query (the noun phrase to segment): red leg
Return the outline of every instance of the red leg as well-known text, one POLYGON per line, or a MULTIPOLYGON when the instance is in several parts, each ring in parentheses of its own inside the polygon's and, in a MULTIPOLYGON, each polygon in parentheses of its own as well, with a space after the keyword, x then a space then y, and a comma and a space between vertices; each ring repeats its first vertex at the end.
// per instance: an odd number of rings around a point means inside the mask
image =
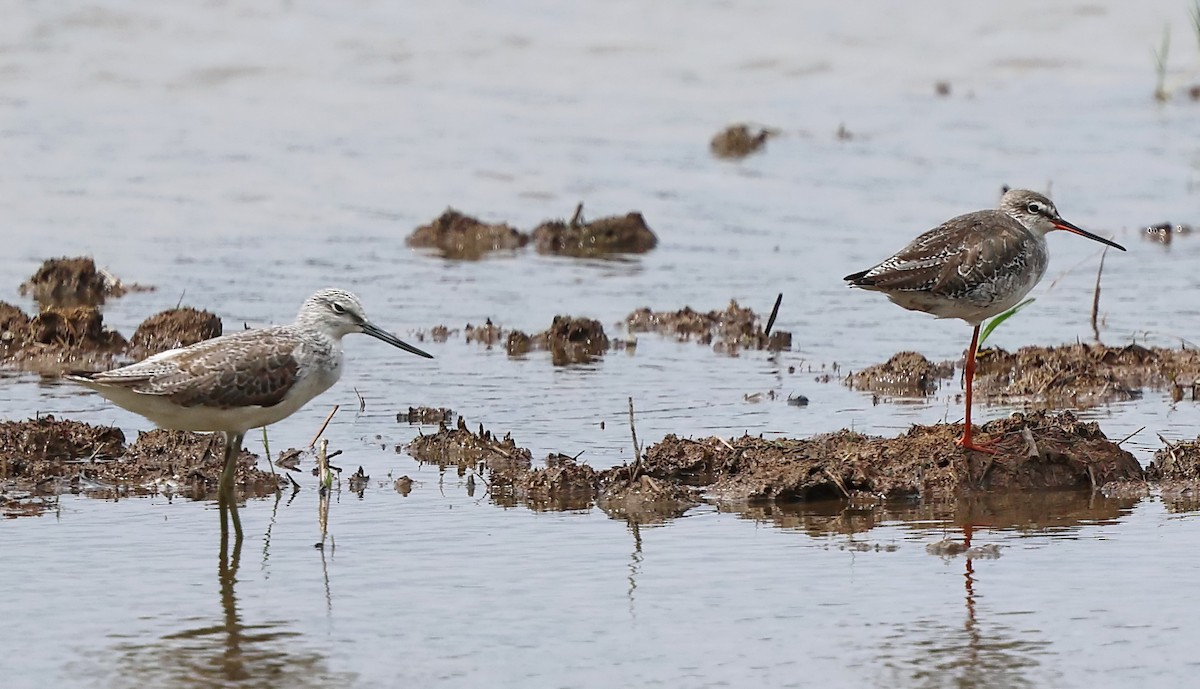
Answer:
POLYGON ((980 330, 980 325, 975 325, 971 342, 967 355, 964 369, 965 377, 965 417, 963 434, 956 443, 965 449, 995 454, 995 450, 987 447, 988 443, 981 440, 981 444, 977 444, 972 441, 972 428, 971 417, 973 390, 973 382, 976 365, 976 352, 980 330))

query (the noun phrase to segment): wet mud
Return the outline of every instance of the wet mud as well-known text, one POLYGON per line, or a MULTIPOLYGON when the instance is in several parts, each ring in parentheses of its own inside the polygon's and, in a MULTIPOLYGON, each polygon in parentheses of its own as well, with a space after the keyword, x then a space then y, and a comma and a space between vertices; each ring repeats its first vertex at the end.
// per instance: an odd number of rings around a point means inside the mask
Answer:
POLYGON ((410 406, 407 411, 397 413, 397 422, 412 424, 438 425, 451 423, 455 416, 455 412, 449 408, 415 407, 410 406))
POLYGON ((127 343, 124 337, 104 326, 102 315, 96 306, 51 306, 31 318, 14 306, 0 301, 0 358, 11 364, 47 375, 59 375, 74 368, 98 367, 105 366, 126 349, 127 343))
POLYGON ((19 291, 22 296, 30 296, 44 307, 98 306, 108 298, 122 296, 130 291, 144 291, 151 289, 138 285, 127 285, 107 271, 97 268, 93 259, 85 257, 47 259, 30 278, 20 285, 19 291))
POLYGON ((921 397, 932 395, 939 389, 943 380, 952 377, 954 373, 954 366, 947 362, 935 364, 919 353, 906 351, 895 354, 886 363, 872 366, 847 376, 845 382, 850 388, 895 396, 921 397))
POLYGON ((1056 406, 1061 405, 1083 408, 1109 402, 1138 399, 1143 388, 1159 389, 1175 385, 1193 386, 1200 378, 1200 351, 1191 349, 1148 348, 1134 344, 1119 347, 1082 343, 1056 347, 1023 347, 1013 354, 997 348, 979 352, 975 392, 997 401, 1030 400, 1056 406))
POLYGON ((740 159, 762 150, 769 138, 778 134, 775 129, 752 127, 747 124, 733 124, 714 135, 710 142, 710 151, 714 157, 725 159, 740 159))
POLYGON ((453 209, 447 209, 443 214, 431 222, 416 229, 406 238, 406 244, 412 247, 437 249, 443 257, 455 259, 478 259, 493 251, 520 249, 530 241, 527 235, 504 223, 488 224, 453 209))
POLYGON ((500 440, 482 428, 472 433, 461 419, 456 429, 442 425, 436 434, 416 438, 407 450, 420 461, 457 467, 459 475, 474 471, 485 480, 491 499, 504 507, 523 503, 533 509, 585 509, 596 506, 615 518, 646 522, 673 518, 700 503, 702 489, 708 498, 739 511, 763 506, 835 500, 839 505, 919 498, 923 501, 972 500, 981 495, 1023 495, 1030 492, 1082 489, 1090 491, 1113 482, 1144 481, 1143 470, 1133 456, 1106 438, 1095 423, 1078 421, 1069 411, 1054 416, 1042 412, 993 421, 979 429, 984 438, 994 441, 995 455, 965 452, 954 443, 962 431, 959 425, 918 426, 895 438, 873 438, 845 430, 808 439, 765 439, 760 437, 684 439, 669 435, 646 450, 642 463, 597 470, 567 455, 550 455, 543 467, 533 468, 531 453, 507 436, 500 440))
MULTIPOLYGON (((614 342, 609 339, 601 323, 595 319, 558 314, 547 329, 535 334, 530 334, 518 329, 507 329, 495 324, 489 319, 482 325, 467 324, 462 330, 466 342, 481 344, 489 348, 502 344, 509 356, 520 357, 536 351, 547 351, 551 353, 551 360, 554 365, 565 365, 590 362, 601 356, 610 348, 629 348, 630 344, 622 340, 614 342)), ((429 332, 455 333, 459 331, 441 325, 433 327, 429 332)))
POLYGON ((189 307, 182 307, 161 312, 148 318, 139 325, 129 341, 128 352, 132 358, 139 360, 155 354, 221 336, 223 329, 222 320, 212 312, 199 310, 189 307))
POLYGON ((705 345, 712 345, 715 351, 732 354, 742 349, 778 351, 791 349, 792 337, 791 332, 776 330, 767 335, 761 318, 750 308, 741 307, 734 299, 725 309, 700 312, 688 307, 675 311, 653 311, 646 306, 629 314, 624 321, 629 333, 652 332, 675 338, 681 341, 692 340, 705 345))
POLYGON ((646 253, 657 246, 657 237, 646 223, 641 213, 634 211, 622 216, 605 217, 592 221, 585 221, 582 216, 582 203, 569 221, 557 220, 545 221, 533 230, 532 239, 538 253, 578 257, 592 257, 623 253, 646 253))
POLYGON ((1156 451, 1151 462, 1147 468, 1146 473, 1147 479, 1159 481, 1197 482, 1200 478, 1200 437, 1196 440, 1171 443, 1156 451))
MULTIPOLYGON (((223 467, 221 443, 210 434, 160 430, 140 433, 137 441, 128 446, 121 429, 44 416, 32 420, 0 422, 0 492, 10 496, 23 494, 40 496, 64 493, 84 493, 101 497, 157 493, 205 499, 214 497, 223 467)), ((260 496, 275 493, 276 476, 255 468, 256 456, 243 450, 238 462, 236 481, 243 495, 260 496)))

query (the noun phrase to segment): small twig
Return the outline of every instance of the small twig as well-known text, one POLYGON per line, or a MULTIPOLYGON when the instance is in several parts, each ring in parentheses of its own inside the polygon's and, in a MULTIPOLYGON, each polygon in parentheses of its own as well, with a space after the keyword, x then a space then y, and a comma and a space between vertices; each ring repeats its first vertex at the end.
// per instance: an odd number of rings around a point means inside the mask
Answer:
POLYGON ((359 401, 359 413, 364 413, 366 405, 364 397, 360 394, 356 387, 352 388, 359 401))
POLYGON ((1034 437, 1029 427, 1027 426, 1022 428, 1022 435, 1027 445, 1027 453, 1028 457, 1033 458, 1037 457, 1041 454, 1034 437))
POLYGON ((1117 446, 1119 446, 1141 432, 1146 429, 1146 426, 1143 426, 1123 438, 1123 439, 1116 443, 1117 446))
POLYGON ((723 438, 717 437, 716 439, 731 451, 736 452, 736 448, 723 438))
POLYGON ((340 405, 335 404, 317 432, 308 445, 308 449, 312 449, 316 445, 317 441, 323 433, 333 416, 338 410, 340 405))
POLYGON ((764 336, 769 337, 779 311, 782 302, 783 294, 779 293, 774 303, 774 305, 764 331, 764 336))
POLYGON ((826 468, 823 471, 831 480, 840 491, 845 498, 849 499, 850 495, 846 487, 841 479, 826 468))
POLYGON ((642 464, 641 449, 637 439, 634 421, 634 410, 632 397, 628 397, 630 427, 634 454, 634 461, 632 473, 629 479, 630 483, 636 481, 640 475, 642 470, 642 464))
POLYGON ((182 301, 186 294, 186 289, 184 289, 181 293, 181 294, 175 308, 178 309, 181 307, 182 301))
POLYGON ((1097 273, 1093 298, 1091 314, 1091 324, 1096 341, 1100 343, 1100 337, 1098 327, 1098 311, 1101 289, 1101 278, 1108 247, 1106 246, 1101 255, 1097 273))
POLYGON ((574 227, 578 226, 582 220, 583 202, 579 202, 570 221, 569 226, 574 227))
MULTIPOLYGON (((268 460, 268 464, 272 474, 275 475, 274 463, 272 460, 272 455, 270 451, 267 430, 267 426, 260 427, 261 428, 265 454, 268 460)), ((276 491, 279 492, 278 482, 276 482, 276 491)))

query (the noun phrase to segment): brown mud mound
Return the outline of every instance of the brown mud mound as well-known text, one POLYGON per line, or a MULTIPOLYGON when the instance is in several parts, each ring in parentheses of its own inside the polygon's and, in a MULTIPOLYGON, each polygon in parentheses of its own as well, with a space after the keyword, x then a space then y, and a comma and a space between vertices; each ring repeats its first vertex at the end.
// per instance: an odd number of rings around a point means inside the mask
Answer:
POLYGON ((14 307, 3 309, 5 321, 4 342, 0 349, 0 353, 10 363, 46 374, 58 375, 72 368, 95 368, 110 363, 115 356, 125 350, 126 342, 123 336, 104 327, 101 312, 94 306, 50 307, 28 320, 21 318, 24 314, 14 307))
POLYGON ((768 440, 748 435, 728 442, 714 437, 696 441, 669 436, 647 450, 645 468, 648 475, 712 487, 713 494, 728 500, 809 500, 863 496, 890 498, 917 496, 939 498, 980 490, 1006 491, 1090 487, 1121 479, 1140 479, 1143 471, 1133 456, 1105 438, 1096 424, 1079 422, 1069 411, 1055 416, 1039 413, 994 421, 982 427, 983 437, 995 440, 996 455, 967 454, 954 444, 961 432, 960 425, 915 426, 905 435, 894 438, 871 438, 848 430, 803 440, 768 440))
POLYGON ((456 427, 452 429, 443 423, 434 435, 420 435, 407 446, 408 453, 421 462, 431 463, 443 467, 450 465, 458 466, 460 476, 468 470, 480 470, 485 468, 494 471, 505 471, 530 467, 532 455, 527 448, 519 447, 509 435, 499 440, 481 426, 476 434, 467 428, 465 419, 460 416, 456 427))
POLYGON ((506 351, 511 356, 521 356, 535 350, 548 350, 551 354, 552 364, 556 366, 590 362, 603 355, 610 345, 610 341, 604 331, 602 324, 597 320, 588 318, 559 315, 554 318, 551 325, 547 330, 532 336, 520 330, 509 331, 506 343, 506 351))
POLYGON ((443 214, 429 224, 418 227, 406 240, 407 246, 438 249, 443 257, 457 259, 478 259, 491 251, 519 249, 528 243, 529 237, 507 224, 487 224, 453 209, 447 209, 443 214))
POLYGON ((1164 222, 1153 225, 1149 225, 1144 229, 1143 238, 1166 245, 1170 245, 1177 237, 1181 238, 1186 237, 1192 234, 1193 229, 1190 225, 1184 224, 1177 224, 1168 222, 1164 222))
MULTIPOLYGON (((47 494, 66 492, 99 492, 105 495, 156 492, 183 492, 198 498, 214 496, 222 469, 219 442, 213 445, 215 453, 209 451, 211 435, 158 430, 140 434, 137 443, 126 448, 123 433, 117 428, 97 426, 45 416, 27 421, 0 423, 0 447, 4 448, 0 476, 7 478, 6 489, 47 494)), ((237 482, 245 493, 259 496, 276 491, 272 474, 255 469, 255 456, 243 451, 238 464, 237 482)))
POLYGON ((630 481, 632 470, 626 465, 599 471, 566 455, 551 454, 543 467, 532 468, 532 454, 527 448, 519 447, 508 435, 501 441, 481 427, 473 434, 461 418, 456 429, 450 429, 443 424, 435 435, 416 437, 406 449, 418 461, 457 467, 460 477, 469 470, 479 473, 487 483, 489 496, 498 506, 507 507, 523 504, 532 510, 581 510, 596 505, 615 518, 636 522, 655 522, 679 516, 700 502, 695 492, 677 484, 643 475, 630 481))
POLYGON ((676 311, 653 311, 648 307, 644 307, 629 314, 624 321, 629 332, 654 332, 684 340, 694 339, 701 344, 712 344, 716 350, 734 354, 740 348, 776 351, 791 349, 792 337, 790 332, 777 330, 767 336, 760 318, 752 309, 740 307, 735 299, 725 309, 699 312, 689 307, 676 311))
POLYGON ((19 289, 21 296, 30 295, 43 306, 95 306, 103 303, 107 297, 120 297, 132 290, 142 291, 148 289, 137 285, 126 286, 118 279, 106 271, 98 269, 91 258, 83 257, 69 258, 47 259, 39 268, 19 289))
POLYGON ((582 203, 577 208, 574 216, 570 221, 554 220, 544 222, 533 230, 532 235, 538 253, 579 257, 599 256, 616 253, 646 253, 657 246, 657 238, 647 225, 642 215, 635 211, 622 216, 605 217, 586 223, 582 217, 582 203))
POLYGON ((190 307, 184 307, 163 311, 148 318, 141 323, 129 341, 129 352, 132 357, 139 360, 161 352, 193 344, 220 336, 223 331, 223 326, 220 318, 211 312, 198 310, 190 307))
POLYGON ((731 159, 738 159, 743 158, 762 149, 768 138, 777 134, 776 130, 765 128, 752 129, 748 124, 735 124, 729 126, 715 135, 710 142, 710 151, 716 158, 731 159))
POLYGON ((890 395, 919 397, 933 394, 940 386, 940 380, 953 377, 954 367, 949 363, 934 364, 919 353, 906 351, 895 354, 885 363, 872 366, 846 377, 846 383, 852 388, 890 395))
POLYGON ((20 308, 6 302, 0 302, 0 354, 7 359, 10 351, 15 351, 27 345, 30 337, 30 317, 23 312, 20 308))
POLYGON ((465 338, 467 343, 477 342, 485 345, 489 348, 502 340, 505 336, 506 331, 502 327, 495 325, 489 317, 484 325, 478 326, 467 324, 464 329, 465 338))
POLYGON ((1191 384, 1200 379, 1200 351, 1191 349, 1148 348, 1133 344, 1120 347, 1082 343, 1056 347, 1023 347, 1013 354, 999 349, 984 350, 979 353, 975 392, 993 399, 1030 398, 1054 405, 1067 403, 1077 408, 1109 402, 1137 399, 1143 387, 1163 387, 1173 384, 1191 384))
POLYGON ((1150 464, 1146 470, 1146 479, 1158 481, 1178 481, 1193 482, 1200 479, 1200 438, 1194 441, 1183 441, 1167 445, 1156 451, 1150 464))

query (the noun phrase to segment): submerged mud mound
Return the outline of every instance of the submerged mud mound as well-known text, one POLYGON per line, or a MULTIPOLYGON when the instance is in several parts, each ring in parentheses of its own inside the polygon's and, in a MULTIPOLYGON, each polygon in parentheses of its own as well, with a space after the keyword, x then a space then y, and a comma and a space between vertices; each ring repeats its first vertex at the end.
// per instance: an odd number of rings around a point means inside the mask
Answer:
POLYGON ((1183 441, 1171 444, 1156 451, 1151 462, 1146 471, 1147 479, 1158 481, 1175 481, 1194 482, 1200 479, 1200 438, 1194 441, 1183 441))
POLYGON ((1148 348, 1134 344, 1118 347, 1082 343, 1056 347, 1023 347, 1013 354, 996 348, 980 351, 975 387, 976 393, 1002 401, 1018 398, 1031 398, 1051 405, 1066 404, 1079 408, 1115 401, 1131 400, 1140 397, 1142 388, 1193 383, 1200 379, 1200 351, 1189 349, 1148 348))
POLYGON ((622 216, 605 217, 588 223, 582 219, 582 203, 570 221, 555 220, 545 221, 533 230, 532 235, 537 253, 581 257, 600 256, 617 253, 646 253, 657 246, 657 237, 646 223, 641 213, 635 211, 622 216))
POLYGON ((0 302, 0 356, 7 358, 10 351, 15 351, 27 345, 30 337, 29 323, 31 319, 18 307, 6 302, 0 302))
POLYGON ((889 395, 918 397, 932 395, 940 386, 940 381, 953 376, 954 368, 949 362, 934 364, 919 353, 906 351, 895 354, 885 363, 872 366, 846 377, 846 382, 851 388, 889 395))
POLYGON ((7 362, 47 374, 60 374, 67 369, 85 367, 98 367, 108 363, 127 347, 123 336, 104 327, 101 312, 95 306, 49 307, 31 319, 18 309, 7 304, 0 304, 1 332, 0 354, 7 362))
POLYGON ((420 248, 436 248, 445 258, 464 259, 477 259, 492 251, 519 249, 528 243, 529 237, 507 224, 487 224, 453 209, 447 209, 443 214, 430 223, 417 228, 405 241, 408 246, 420 248))
POLYGON ((190 307, 184 307, 163 311, 148 318, 141 323, 130 339, 128 349, 131 356, 139 360, 161 352, 193 344, 220 336, 224 330, 221 319, 211 312, 198 310, 190 307))
POLYGON ((733 124, 716 134, 710 141, 710 151, 716 158, 731 159, 739 159, 761 150, 770 136, 777 135, 777 131, 766 128, 760 128, 752 129, 748 124, 733 124))
POLYGON ((725 309, 699 312, 689 307, 676 311, 653 311, 648 307, 644 307, 629 314, 624 321, 629 332, 654 332, 684 340, 694 339, 701 344, 712 344, 717 351, 734 353, 741 348, 776 351, 791 349, 792 337, 791 332, 775 330, 767 337, 760 318, 752 309, 740 307, 735 299, 725 309))
POLYGON ((455 416, 455 412, 448 408, 436 408, 423 406, 417 407, 409 406, 407 412, 397 412, 397 422, 412 424, 449 424, 455 416))
POLYGON ((132 290, 140 291, 148 289, 137 285, 126 286, 113 275, 96 267, 93 259, 85 257, 47 259, 30 278, 19 287, 20 295, 31 296, 43 306, 95 306, 101 304, 109 297, 120 297, 132 290))
POLYGON ((1163 222, 1145 227, 1143 235, 1144 238, 1165 245, 1169 245, 1177 238, 1187 237, 1193 233, 1193 229, 1191 225, 1163 222))
POLYGON ((469 470, 509 470, 513 468, 528 468, 533 457, 528 449, 517 446, 514 440, 508 435, 501 439, 495 437, 480 425, 478 433, 473 433, 467 428, 465 419, 460 416, 456 427, 452 429, 443 423, 434 435, 420 435, 407 446, 408 453, 420 461, 444 467, 451 465, 458 467, 460 476, 469 470))
MULTIPOLYGON (((27 421, 0 423, 0 447, 4 448, 0 477, 7 477, 7 489, 45 494, 68 492, 97 492, 105 495, 156 492, 184 493, 200 499, 214 495, 223 468, 219 442, 213 444, 210 452, 211 435, 158 430, 140 434, 137 442, 127 448, 121 429, 97 426, 45 416, 27 421)), ((255 456, 243 451, 238 464, 237 481, 244 493, 262 495, 275 492, 274 476, 255 468, 255 456)))
POLYGON ((981 490, 1002 491, 1090 487, 1121 479, 1140 479, 1143 471, 1133 456, 1105 438, 1096 424, 1079 422, 1068 411, 1056 416, 1040 413, 993 421, 982 428, 983 436, 995 441, 996 454, 966 453, 954 444, 962 429, 959 425, 918 426, 896 438, 871 438, 848 430, 803 440, 770 440, 747 436, 727 442, 714 437, 696 441, 669 436, 647 450, 645 470, 649 475, 711 486, 714 494, 728 500, 771 500, 786 501, 863 496, 893 498, 917 496, 938 498, 981 490))

